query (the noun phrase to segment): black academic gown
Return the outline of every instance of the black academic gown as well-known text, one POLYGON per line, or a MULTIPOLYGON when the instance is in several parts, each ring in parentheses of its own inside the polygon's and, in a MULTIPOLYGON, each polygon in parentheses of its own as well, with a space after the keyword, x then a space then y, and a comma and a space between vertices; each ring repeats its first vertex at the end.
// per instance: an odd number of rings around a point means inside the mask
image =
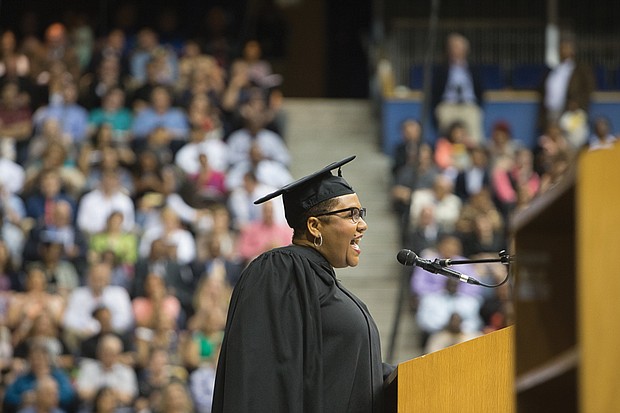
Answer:
POLYGON ((255 259, 245 270, 233 293, 224 338, 218 363, 212 412, 232 412, 307 413, 311 412, 350 413, 383 412, 383 379, 392 367, 382 363, 378 330, 365 305, 336 280, 333 268, 319 253, 310 248, 291 245, 269 251, 255 259))

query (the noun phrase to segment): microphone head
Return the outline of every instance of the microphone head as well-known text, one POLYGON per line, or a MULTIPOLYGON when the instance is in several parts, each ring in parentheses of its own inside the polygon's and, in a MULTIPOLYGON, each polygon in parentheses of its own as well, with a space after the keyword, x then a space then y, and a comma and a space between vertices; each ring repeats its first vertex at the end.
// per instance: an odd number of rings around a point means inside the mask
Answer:
POLYGON ((402 265, 411 266, 415 264, 417 256, 414 252, 407 249, 403 249, 398 252, 397 257, 398 262, 402 264, 402 265))

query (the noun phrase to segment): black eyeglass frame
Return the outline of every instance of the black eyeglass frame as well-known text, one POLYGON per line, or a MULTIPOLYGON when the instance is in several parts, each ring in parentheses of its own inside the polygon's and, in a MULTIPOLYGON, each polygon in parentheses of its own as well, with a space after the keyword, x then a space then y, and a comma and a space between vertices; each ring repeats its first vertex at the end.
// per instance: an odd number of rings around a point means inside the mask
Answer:
MULTIPOLYGON (((349 218, 351 219, 353 223, 358 223, 360 219, 365 220, 367 213, 366 208, 350 207, 344 209, 336 210, 314 215, 316 217, 331 215, 333 215, 344 212, 349 212, 350 214, 349 218), (353 218, 355 209, 359 211, 357 220, 353 218)), ((344 218, 346 217, 341 217, 344 218)))

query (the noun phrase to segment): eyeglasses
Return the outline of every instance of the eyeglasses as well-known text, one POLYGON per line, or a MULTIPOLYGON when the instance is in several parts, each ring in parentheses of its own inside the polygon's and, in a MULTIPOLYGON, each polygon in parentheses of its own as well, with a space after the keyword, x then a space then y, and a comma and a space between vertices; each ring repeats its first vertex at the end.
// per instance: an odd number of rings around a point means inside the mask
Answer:
POLYGON ((347 208, 339 210, 327 212, 315 215, 316 217, 329 215, 333 215, 344 212, 348 212, 350 213, 349 217, 353 223, 358 223, 360 219, 365 219, 367 212, 366 208, 349 207, 351 208, 347 208))

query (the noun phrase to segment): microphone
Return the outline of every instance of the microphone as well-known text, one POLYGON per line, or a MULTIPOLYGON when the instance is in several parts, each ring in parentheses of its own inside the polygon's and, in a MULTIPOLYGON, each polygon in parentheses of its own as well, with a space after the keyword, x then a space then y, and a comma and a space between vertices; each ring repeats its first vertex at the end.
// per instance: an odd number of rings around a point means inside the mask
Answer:
POLYGON ((479 281, 473 278, 448 268, 443 267, 439 264, 439 260, 432 261, 420 258, 412 251, 405 249, 403 249, 397 253, 397 259, 402 265, 409 266, 417 266, 429 272, 455 278, 462 282, 468 283, 469 284, 480 285, 479 281))

